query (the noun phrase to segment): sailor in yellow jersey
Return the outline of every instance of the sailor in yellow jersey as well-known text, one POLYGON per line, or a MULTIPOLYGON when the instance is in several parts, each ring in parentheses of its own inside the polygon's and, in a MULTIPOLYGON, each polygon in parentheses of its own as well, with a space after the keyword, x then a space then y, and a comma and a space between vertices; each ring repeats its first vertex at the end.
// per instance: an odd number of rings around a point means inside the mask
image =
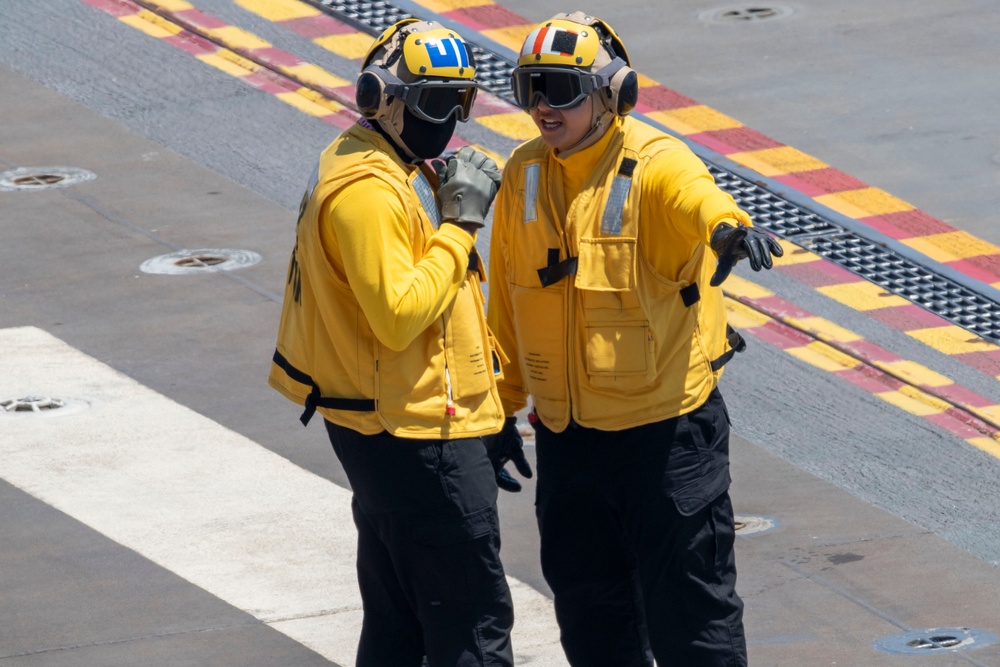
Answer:
POLYGON ((357 570, 364 612, 357 667, 512 666, 512 602, 500 559, 496 504, 498 479, 520 487, 502 468, 511 459, 525 475, 531 473, 519 447, 487 450, 483 438, 498 433, 505 419, 496 386, 505 358, 486 325, 481 281, 485 270, 473 244, 497 190, 501 174, 493 160, 467 146, 433 171, 426 163, 444 151, 459 120, 468 120, 477 89, 472 50, 460 35, 435 23, 406 19, 385 30, 366 54, 355 92, 363 119, 332 142, 322 155, 301 205, 269 383, 286 397, 304 406, 303 424, 319 411, 354 492, 352 507, 358 532, 357 570))
POLYGON ((559 15, 535 28, 525 40, 511 80, 517 103, 529 112, 541 136, 518 147, 507 164, 495 206, 491 246, 489 324, 511 360, 498 387, 507 415, 533 402, 538 477, 536 505, 544 576, 552 589, 565 652, 574 667, 673 665, 688 667, 746 665, 742 601, 735 591, 734 524, 729 496, 728 413, 717 386, 723 365, 744 343, 727 325, 720 285, 738 259, 749 257, 753 269, 769 268, 781 249, 773 239, 752 227, 751 219, 716 185, 703 163, 681 142, 627 116, 638 100, 638 83, 621 40, 605 22, 579 12, 559 15))

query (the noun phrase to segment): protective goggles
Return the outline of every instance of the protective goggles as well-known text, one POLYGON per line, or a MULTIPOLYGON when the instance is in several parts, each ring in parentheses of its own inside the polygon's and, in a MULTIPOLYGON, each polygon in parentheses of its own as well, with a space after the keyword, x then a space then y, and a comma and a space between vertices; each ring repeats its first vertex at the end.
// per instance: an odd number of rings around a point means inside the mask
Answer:
POLYGON ((527 111, 536 107, 540 99, 544 99, 547 105, 555 109, 570 109, 580 105, 591 93, 608 85, 610 80, 600 74, 585 73, 573 68, 559 67, 532 66, 514 69, 512 76, 512 88, 517 106, 527 111))
POLYGON ((380 74, 390 80, 385 82, 384 93, 387 99, 394 97, 403 102, 415 116, 423 120, 438 124, 446 122, 452 114, 456 114, 459 121, 465 122, 469 119, 478 88, 473 81, 438 81, 426 80, 407 85, 386 71, 380 74))

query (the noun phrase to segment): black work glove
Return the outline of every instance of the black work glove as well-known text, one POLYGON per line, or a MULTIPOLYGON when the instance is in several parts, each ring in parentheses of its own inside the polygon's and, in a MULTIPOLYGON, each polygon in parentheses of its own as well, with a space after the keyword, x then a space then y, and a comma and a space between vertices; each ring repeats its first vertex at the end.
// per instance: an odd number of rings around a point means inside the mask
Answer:
POLYGON ((439 179, 438 199, 440 203, 442 220, 471 226, 477 228, 485 226, 485 218, 500 185, 501 173, 494 160, 466 145, 445 162, 439 160, 432 163, 439 179))
POLYGON ((519 473, 526 478, 531 478, 533 474, 531 467, 523 452, 523 440, 518 430, 516 417, 507 417, 500 433, 483 437, 488 456, 495 472, 498 487, 509 492, 519 492, 522 488, 521 483, 508 473, 504 467, 507 462, 512 462, 519 473))
POLYGON ((718 257, 716 270, 710 281, 711 287, 719 286, 728 276, 737 262, 748 257, 751 268, 755 271, 772 268, 773 264, 771 256, 779 257, 783 256, 783 249, 777 241, 764 232, 740 223, 735 227, 726 223, 720 223, 713 232, 710 245, 718 257))

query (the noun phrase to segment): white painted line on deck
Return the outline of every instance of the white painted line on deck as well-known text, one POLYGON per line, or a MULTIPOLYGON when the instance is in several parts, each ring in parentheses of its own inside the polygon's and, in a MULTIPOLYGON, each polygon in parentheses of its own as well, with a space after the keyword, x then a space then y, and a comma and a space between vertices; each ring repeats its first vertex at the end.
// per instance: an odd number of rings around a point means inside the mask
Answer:
MULTIPOLYGON (((24 327, 0 330, 0 393, 73 397, 90 401, 91 408, 58 418, 0 415, 0 476, 12 484, 253 616, 338 664, 354 665, 362 609, 354 569, 356 534, 351 517, 349 492, 140 384, 39 329, 24 327)), ((513 639, 517 664, 565 667, 551 602, 542 594, 512 578, 516 623, 513 639)))

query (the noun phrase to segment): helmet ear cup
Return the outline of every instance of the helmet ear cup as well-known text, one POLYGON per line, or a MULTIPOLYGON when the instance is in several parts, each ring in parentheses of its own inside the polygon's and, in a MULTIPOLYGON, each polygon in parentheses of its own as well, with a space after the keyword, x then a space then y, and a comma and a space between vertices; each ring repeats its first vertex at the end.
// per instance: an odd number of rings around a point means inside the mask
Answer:
POLYGON ((615 73, 610 82, 611 106, 620 118, 626 116, 635 108, 638 99, 639 86, 636 72, 629 67, 625 66, 615 73))
POLYGON ((371 66, 366 68, 360 75, 356 85, 356 102, 358 109, 362 116, 370 120, 381 118, 387 113, 387 101, 384 94, 385 84, 376 72, 377 67, 371 66))

